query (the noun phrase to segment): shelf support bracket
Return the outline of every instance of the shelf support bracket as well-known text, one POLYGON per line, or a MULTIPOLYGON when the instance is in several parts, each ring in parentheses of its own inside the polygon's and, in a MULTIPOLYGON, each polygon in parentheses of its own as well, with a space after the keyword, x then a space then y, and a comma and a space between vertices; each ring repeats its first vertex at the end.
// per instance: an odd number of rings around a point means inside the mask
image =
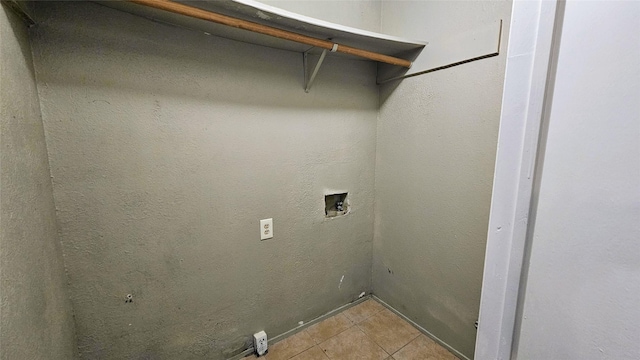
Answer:
POLYGON ((305 92, 308 93, 311 87, 322 64, 325 58, 327 51, 328 50, 324 49, 321 54, 319 59, 314 68, 310 76, 309 73, 309 68, 308 59, 310 50, 304 52, 303 55, 304 79, 305 87, 305 92))

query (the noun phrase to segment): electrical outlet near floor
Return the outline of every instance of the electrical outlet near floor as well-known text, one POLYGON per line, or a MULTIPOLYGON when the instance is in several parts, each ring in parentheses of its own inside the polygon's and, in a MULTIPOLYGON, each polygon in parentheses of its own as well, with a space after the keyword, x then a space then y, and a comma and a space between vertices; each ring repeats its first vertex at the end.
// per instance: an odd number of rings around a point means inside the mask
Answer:
POLYGON ((268 350, 267 335, 265 331, 261 331, 259 332, 254 334, 253 337, 254 343, 254 347, 255 351, 258 356, 261 356, 266 354, 268 350))

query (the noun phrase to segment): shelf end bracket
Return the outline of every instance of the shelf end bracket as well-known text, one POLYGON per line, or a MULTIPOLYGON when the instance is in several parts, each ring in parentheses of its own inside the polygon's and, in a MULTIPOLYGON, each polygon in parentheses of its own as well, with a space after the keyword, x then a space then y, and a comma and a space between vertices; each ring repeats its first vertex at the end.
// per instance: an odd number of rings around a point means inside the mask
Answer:
POLYGON ((305 88, 305 92, 308 93, 324 60, 328 51, 325 48, 322 52, 318 61, 315 65, 310 75, 309 72, 309 58, 308 60, 310 50, 304 52, 303 55, 304 79, 305 88))

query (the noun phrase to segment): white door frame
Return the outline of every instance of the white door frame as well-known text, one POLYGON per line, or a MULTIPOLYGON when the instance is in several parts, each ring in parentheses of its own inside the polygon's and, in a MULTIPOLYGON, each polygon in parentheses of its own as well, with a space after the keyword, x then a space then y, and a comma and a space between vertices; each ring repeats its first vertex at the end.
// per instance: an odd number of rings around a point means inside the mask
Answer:
POLYGON ((530 218, 535 169, 540 133, 545 106, 545 96, 552 82, 549 77, 555 26, 562 22, 557 0, 514 0, 512 11, 498 142, 485 261, 477 338, 474 359, 484 360, 510 359, 516 326, 520 286, 530 218))

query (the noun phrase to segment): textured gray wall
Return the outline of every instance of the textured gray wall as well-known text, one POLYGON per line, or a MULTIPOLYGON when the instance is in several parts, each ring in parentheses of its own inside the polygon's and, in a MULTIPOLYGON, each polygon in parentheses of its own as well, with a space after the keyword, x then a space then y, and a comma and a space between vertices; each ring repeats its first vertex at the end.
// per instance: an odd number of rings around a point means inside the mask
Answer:
POLYGON ((516 359, 640 359, 640 196, 640 2, 593 2, 567 1, 565 11, 549 117, 543 164, 539 181, 538 201, 532 234, 529 266, 520 322, 519 341, 515 347, 516 359))
POLYGON ((303 93, 302 55, 222 39, 196 32, 162 25, 94 4, 53 3, 41 4, 39 25, 33 38, 37 76, 62 242, 70 279, 71 295, 76 315, 81 356, 86 359, 151 358, 155 359, 222 358, 244 349, 249 335, 264 328, 272 337, 356 298, 361 291, 370 291, 376 122, 378 97, 373 63, 328 58, 309 94, 303 93), (353 209, 348 216, 325 221, 323 192, 333 189, 348 191, 353 209), (274 218, 275 238, 260 242, 258 220, 274 218), (133 294, 133 304, 123 301, 128 293, 133 294))
MULTIPOLYGON (((407 79, 381 88, 381 105, 378 126, 377 143, 374 258, 373 267, 373 292, 381 298, 466 356, 473 357, 476 331, 473 325, 478 315, 486 239, 505 64, 506 41, 503 35, 502 55, 449 69, 407 79)), ((381 31, 389 34, 424 39, 434 44, 456 34, 502 19, 508 24, 511 8, 511 2, 407 1, 383 2, 381 31)), ((509 33, 506 25, 503 34, 509 33)))
POLYGON ((1 292, 0 315, 0 360, 33 359, 67 360, 75 358, 77 354, 74 326, 70 303, 66 289, 66 282, 57 232, 49 168, 39 107, 30 48, 26 26, 7 8, 0 6, 0 139, 1 146, 0 168, 0 280, 1 292))

